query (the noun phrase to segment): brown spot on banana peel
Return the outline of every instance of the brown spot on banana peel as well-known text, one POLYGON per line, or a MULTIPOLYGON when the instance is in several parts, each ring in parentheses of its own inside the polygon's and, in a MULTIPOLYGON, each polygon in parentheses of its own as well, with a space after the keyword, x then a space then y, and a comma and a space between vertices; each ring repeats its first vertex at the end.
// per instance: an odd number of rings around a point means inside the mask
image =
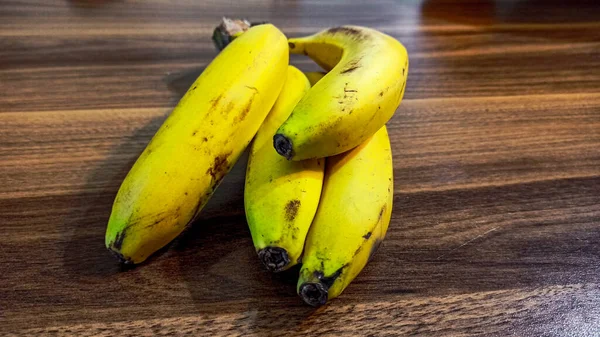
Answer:
POLYGON ((385 211, 387 207, 387 206, 388 205, 384 204, 381 209, 379 214, 377 223, 381 222, 383 215, 383 214, 385 211))
MULTIPOLYGON (((150 224, 145 226, 144 229, 149 229, 155 226, 166 219, 166 217, 162 217, 157 219, 150 224)), ((178 217, 179 215, 177 214, 176 216, 178 217)), ((179 209, 176 211, 179 212, 179 209)))
POLYGON ((383 241, 383 240, 379 238, 376 238, 371 248, 369 255, 368 262, 372 260, 373 257, 381 245, 383 241))
POLYGON ((324 276, 323 272, 321 271, 316 271, 314 272, 314 276, 324 285, 329 289, 338 278, 342 275, 343 269, 349 265, 350 264, 345 264, 337 270, 332 274, 329 276, 324 276))
POLYGON ((347 67, 340 72, 340 74, 344 74, 352 72, 357 69, 361 66, 355 63, 349 63, 347 67))
POLYGON ((120 250, 122 247, 123 242, 126 236, 126 233, 129 227, 130 226, 127 226, 121 231, 116 234, 114 241, 109 245, 113 248, 117 250, 120 250))
MULTIPOLYGON (((361 67, 360 61, 362 60, 362 57, 358 57, 348 62, 340 72, 340 74, 344 74, 352 72, 361 67)), ((346 85, 348 84, 347 82, 346 85)))
POLYGON ((221 115, 225 117, 229 114, 229 112, 233 110, 234 106, 234 102, 230 102, 232 101, 228 102, 226 106, 221 109, 221 115))
POLYGON ((340 33, 359 38, 359 37, 363 37, 363 35, 361 31, 357 29, 345 26, 341 26, 339 27, 334 27, 327 30, 327 33, 332 34, 340 33))
POLYGON ((143 220, 145 220, 149 217, 159 217, 166 212, 160 212, 156 214, 151 214, 140 217, 136 217, 136 213, 140 211, 137 208, 136 212, 132 212, 129 216, 126 222, 127 225, 119 232, 116 235, 113 241, 108 245, 110 250, 114 252, 115 251, 121 250, 124 241, 127 235, 127 232, 130 228, 135 226, 143 220))
MULTIPOLYGON (((371 248, 369 255, 368 261, 370 261, 375 253, 377 251, 383 240, 383 237, 377 237, 379 238, 375 238, 375 240, 371 248)), ((387 207, 387 204, 384 204, 381 209, 379 215, 377 223, 375 226, 376 228, 382 220, 382 219, 387 207)))
POLYGON ((252 86, 247 86, 246 84, 246 88, 250 89, 254 91, 256 92, 254 93, 258 93, 259 92, 257 88, 252 86))
POLYGON ((244 120, 248 114, 251 109, 252 105, 253 102, 258 92, 259 91, 255 88, 253 87, 245 86, 252 90, 254 90, 254 92, 244 107, 239 115, 234 118, 234 124, 237 124, 244 120))
POLYGON ((244 107, 240 113, 240 114, 235 117, 234 120, 234 124, 237 124, 244 120, 251 108, 251 103, 252 105, 253 97, 244 107))
POLYGON ((230 165, 228 159, 232 152, 221 154, 216 156, 212 164, 206 172, 211 175, 213 182, 219 181, 228 171, 230 165))
MULTIPOLYGON (((377 227, 380 223, 382 219, 384 213, 387 206, 385 204, 381 209, 377 221, 371 230, 364 235, 363 234, 363 238, 366 240, 365 241, 369 240, 372 236, 373 231, 375 231, 377 227)), ((353 255, 353 257, 358 255, 362 249, 363 245, 360 245, 356 250, 353 255)), ((375 241, 376 243, 381 241, 381 238, 376 238, 375 241)), ((373 252, 369 253, 373 255, 373 252)))
POLYGON ((230 164, 228 159, 232 152, 226 153, 216 156, 212 165, 207 169, 206 173, 210 175, 212 179, 209 191, 202 191, 198 197, 198 201, 192 214, 192 219, 185 225, 188 226, 196 219, 199 214, 200 210, 206 203, 210 198, 218 186, 221 179, 227 174, 230 169, 230 164))
MULTIPOLYGON (((368 121, 367 121, 366 125, 369 125, 377 116, 378 118, 378 114, 377 113, 373 113, 368 121)), ((378 110, 380 110, 380 106, 378 106, 378 110)))
POLYGON ((211 100, 211 106, 213 109, 216 108, 216 107, 219 103, 223 96, 223 94, 219 94, 217 97, 211 100))
MULTIPOLYGON (((162 211, 164 212, 160 212, 139 217, 134 217, 133 213, 128 220, 128 225, 120 232, 119 232, 115 238, 115 241, 110 245, 119 251, 122 247, 123 242, 129 229, 138 225, 144 225, 142 224, 151 221, 151 223, 144 226, 143 229, 151 228, 168 218, 169 216, 166 211, 162 211)), ((179 217, 180 207, 177 207, 175 217, 179 217)))
POLYGON ((286 221, 291 222, 296 218, 299 208, 301 204, 300 200, 296 199, 292 200, 291 200, 286 204, 285 209, 285 217, 286 221))

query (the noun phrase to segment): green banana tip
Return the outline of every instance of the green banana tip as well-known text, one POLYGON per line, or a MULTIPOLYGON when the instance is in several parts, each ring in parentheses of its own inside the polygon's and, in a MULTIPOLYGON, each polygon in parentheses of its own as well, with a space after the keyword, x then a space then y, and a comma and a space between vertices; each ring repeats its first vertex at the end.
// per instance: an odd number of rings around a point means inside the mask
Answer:
POLYGON ((314 307, 318 307, 326 304, 328 297, 328 290, 325 285, 320 282, 306 282, 301 284, 299 290, 299 294, 303 301, 309 305, 314 307))
POLYGON ((293 156, 294 155, 293 150, 292 142, 285 136, 281 134, 276 134, 273 138, 273 145, 278 154, 279 154, 289 160, 291 160, 293 156))
POLYGON ((263 264, 269 271, 274 272, 278 272, 282 271, 289 265, 290 261, 288 253, 285 249, 278 247, 267 247, 258 251, 258 256, 263 264))

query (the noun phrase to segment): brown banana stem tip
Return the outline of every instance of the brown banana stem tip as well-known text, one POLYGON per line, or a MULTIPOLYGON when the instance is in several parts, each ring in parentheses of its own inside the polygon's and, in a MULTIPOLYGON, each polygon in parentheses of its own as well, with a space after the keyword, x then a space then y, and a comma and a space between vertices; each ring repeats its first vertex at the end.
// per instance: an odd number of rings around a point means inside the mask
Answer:
POLYGON ((283 270, 290 262, 287 251, 285 249, 278 247, 267 247, 258 251, 258 256, 259 258, 267 269, 272 272, 278 272, 283 270))
POLYGON ((289 160, 293 157, 293 150, 291 141, 288 138, 281 134, 276 134, 273 138, 273 143, 275 150, 276 148, 277 153, 289 160))
POLYGON ((311 282, 306 282, 301 285, 299 290, 299 294, 305 303, 314 307, 318 307, 326 304, 328 297, 328 290, 323 284, 319 282, 315 283, 311 282))
POLYGON ((246 31, 251 27, 262 24, 269 23, 267 22, 250 22, 245 19, 234 19, 223 17, 221 23, 214 29, 212 39, 214 44, 218 51, 222 51, 226 46, 234 40, 236 36, 246 31))

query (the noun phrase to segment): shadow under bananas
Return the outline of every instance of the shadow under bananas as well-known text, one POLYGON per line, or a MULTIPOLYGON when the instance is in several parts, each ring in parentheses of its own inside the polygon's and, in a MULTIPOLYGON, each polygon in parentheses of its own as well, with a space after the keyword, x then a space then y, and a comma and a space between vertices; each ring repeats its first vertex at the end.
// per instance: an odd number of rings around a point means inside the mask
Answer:
POLYGON ((72 196, 72 213, 67 216, 63 223, 65 232, 70 233, 65 243, 63 261, 64 266, 70 277, 105 276, 127 269, 118 263, 116 259, 109 253, 104 244, 104 236, 113 201, 119 187, 131 167, 150 139, 163 122, 164 117, 157 117, 128 137, 124 143, 114 149, 108 157, 91 171, 87 179, 83 192, 72 196))
MULTIPOLYGON (((300 265, 278 274, 271 273, 262 266, 255 251, 243 212, 243 199, 235 206, 228 208, 229 213, 197 220, 170 248, 178 255, 179 270, 184 279, 198 313, 214 314, 228 312, 236 314, 232 325, 243 331, 272 334, 278 331, 288 331, 302 325, 306 318, 313 313, 314 309, 304 305, 297 295, 295 290, 300 265)), ((209 213, 219 202, 219 188, 217 190, 213 204, 207 206, 209 213)), ((222 195, 232 195, 225 188, 222 195)))

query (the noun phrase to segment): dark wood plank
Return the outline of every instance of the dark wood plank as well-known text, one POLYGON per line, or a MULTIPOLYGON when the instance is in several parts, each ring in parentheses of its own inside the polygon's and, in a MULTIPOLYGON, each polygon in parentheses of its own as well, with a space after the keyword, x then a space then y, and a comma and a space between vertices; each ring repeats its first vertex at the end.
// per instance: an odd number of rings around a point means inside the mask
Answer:
MULTIPOLYGON (((0 99, 4 111, 31 111, 54 109, 120 108, 145 106, 158 107, 172 107, 215 54, 208 31, 196 36, 184 35, 173 38, 169 35, 141 37, 60 37, 56 39, 41 37, 10 37, 6 39, 6 52, 0 58, 0 65, 6 65, 8 69, 0 72, 0 81, 5 83, 5 93, 0 99), (47 81, 53 81, 57 86, 46 86, 47 81), (114 50, 102 51, 110 45, 114 50), (183 53, 174 53, 179 47, 183 53), (27 99, 28 105, 21 104, 27 99)), ((498 33, 469 32, 450 36, 435 33, 425 38, 391 33, 404 42, 410 52, 409 86, 406 91, 406 98, 461 97, 555 93, 593 93, 600 84, 600 72, 591 70, 600 69, 600 59, 596 56, 600 46, 600 25, 593 31, 597 41, 567 42, 559 40, 551 43, 498 33)), ((304 57, 294 57, 295 64, 304 70, 318 70, 317 66, 304 57)))
MULTIPOLYGON (((600 26, 600 4, 595 1, 524 0, 518 1, 431 0, 425 1, 245 1, 232 4, 220 1, 77 1, 7 0, 0 4, 0 232, 0 334, 29 335, 265 335, 584 336, 598 336, 600 241, 600 26), (104 231, 115 193, 131 165, 190 84, 216 54, 210 41, 211 30, 223 14, 273 22, 292 37, 335 25, 358 24, 378 28, 400 39, 408 48, 411 62, 406 98, 388 125, 394 154, 395 192, 392 224, 380 251, 342 296, 319 310, 306 307, 295 295, 296 270, 274 276, 263 270, 256 258, 243 213, 242 189, 246 158, 242 158, 218 190, 200 219, 172 244, 143 265, 132 269, 122 269, 104 248, 104 231)), ((307 71, 318 68, 304 57, 292 57, 292 62, 307 71)))

